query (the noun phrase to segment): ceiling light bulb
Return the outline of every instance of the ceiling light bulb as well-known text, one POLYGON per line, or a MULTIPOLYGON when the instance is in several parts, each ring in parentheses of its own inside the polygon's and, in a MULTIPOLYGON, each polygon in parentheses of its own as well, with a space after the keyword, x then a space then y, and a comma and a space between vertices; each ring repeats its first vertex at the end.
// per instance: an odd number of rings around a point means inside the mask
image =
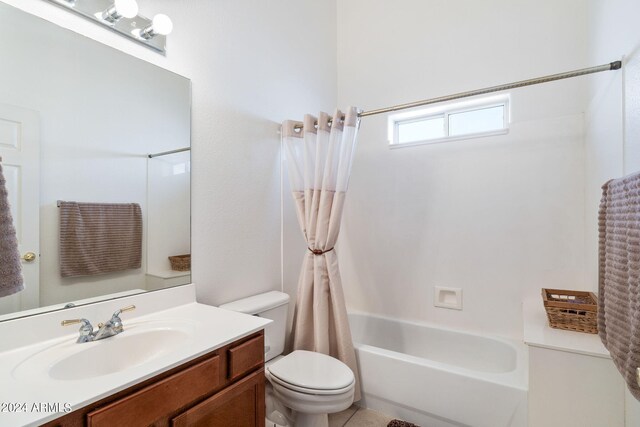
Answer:
POLYGON ((171 20, 167 15, 162 14, 158 14, 153 17, 152 24, 140 31, 139 36, 144 39, 150 39, 158 35, 163 35, 165 36, 171 33, 173 29, 173 24, 171 20))
POLYGON ((124 17, 130 19, 136 17, 138 13, 139 9, 137 2, 134 0, 115 0, 114 5, 118 13, 124 17))
POLYGON ((136 0, 115 0, 112 6, 110 7, 102 13, 102 18, 109 22, 114 23, 124 17, 129 19, 137 16, 139 8, 136 0))
POLYGON ((152 23, 155 33, 162 35, 168 35, 172 32, 173 28, 173 24, 171 20, 167 15, 162 14, 158 14, 154 16, 152 23))

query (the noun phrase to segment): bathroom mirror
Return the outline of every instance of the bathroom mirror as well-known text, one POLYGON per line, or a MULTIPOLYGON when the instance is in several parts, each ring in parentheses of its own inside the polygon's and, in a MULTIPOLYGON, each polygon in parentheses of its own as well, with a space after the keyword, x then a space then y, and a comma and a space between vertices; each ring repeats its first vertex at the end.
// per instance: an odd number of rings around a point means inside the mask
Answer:
MULTIPOLYGON (((188 259, 183 256, 173 268, 168 256, 190 255, 190 132, 191 86, 189 80, 0 2, 0 150, 11 210, 18 236, 25 290, 0 298, 0 321, 92 302, 191 283, 188 259), (60 256, 63 242, 73 237, 77 245, 98 241, 102 252, 84 263, 103 256, 122 257, 122 248, 104 244, 98 231, 80 228, 77 224, 104 220, 105 211, 91 217, 84 211, 73 227, 59 227, 63 202, 77 202, 78 210, 87 203, 102 207, 137 206, 137 231, 118 240, 132 239, 138 261, 99 271, 73 270, 80 256, 60 256), (61 274, 70 264, 73 273, 65 277, 61 274)), ((113 229, 128 224, 118 217, 119 223, 100 222, 113 242, 113 229)), ((89 253, 81 249, 84 258, 89 253)))

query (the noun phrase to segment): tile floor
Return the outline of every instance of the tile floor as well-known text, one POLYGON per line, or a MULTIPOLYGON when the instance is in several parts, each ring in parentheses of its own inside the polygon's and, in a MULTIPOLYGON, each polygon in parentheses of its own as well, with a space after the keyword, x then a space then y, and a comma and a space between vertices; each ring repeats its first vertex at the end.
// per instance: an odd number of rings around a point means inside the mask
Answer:
POLYGON ((352 407, 342 412, 329 415, 329 427, 386 427, 387 425, 393 418, 387 416, 379 412, 373 410, 360 408, 354 404, 352 407))

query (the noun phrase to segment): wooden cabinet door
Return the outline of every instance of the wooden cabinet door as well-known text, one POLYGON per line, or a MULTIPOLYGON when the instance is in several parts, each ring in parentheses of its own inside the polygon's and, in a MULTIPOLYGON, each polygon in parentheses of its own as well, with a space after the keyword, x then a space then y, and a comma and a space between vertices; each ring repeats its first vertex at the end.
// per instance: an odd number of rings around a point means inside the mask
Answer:
POLYGON ((264 369, 257 372, 216 394, 173 419, 172 427, 265 427, 265 382, 264 369))
POLYGON ((165 425, 170 414, 175 413, 197 400, 206 396, 220 384, 220 356, 214 356, 127 396, 95 410, 87 414, 87 427, 134 427, 151 425, 164 417, 165 425))
POLYGON ((231 381, 234 381, 249 372, 258 368, 264 364, 264 335, 260 335, 239 345, 236 345, 230 348, 228 352, 228 376, 231 381))

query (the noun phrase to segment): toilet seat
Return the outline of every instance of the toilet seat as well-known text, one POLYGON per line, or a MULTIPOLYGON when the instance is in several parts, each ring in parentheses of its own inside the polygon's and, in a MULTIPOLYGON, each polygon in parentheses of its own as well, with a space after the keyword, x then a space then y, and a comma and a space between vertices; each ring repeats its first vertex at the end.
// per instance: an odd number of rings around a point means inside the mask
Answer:
POLYGON ((301 393, 315 395, 335 395, 349 392, 355 386, 355 379, 352 371, 342 362, 332 357, 319 353, 301 350, 297 350, 270 365, 266 369, 267 374, 272 381, 287 389, 301 393))
POLYGON ((286 382, 280 379, 274 375, 270 373, 269 378, 272 382, 292 391, 295 391, 299 393, 314 395, 333 395, 342 394, 350 391, 353 387, 355 382, 353 382, 348 386, 341 389, 331 390, 327 390, 306 388, 294 385, 286 382))

